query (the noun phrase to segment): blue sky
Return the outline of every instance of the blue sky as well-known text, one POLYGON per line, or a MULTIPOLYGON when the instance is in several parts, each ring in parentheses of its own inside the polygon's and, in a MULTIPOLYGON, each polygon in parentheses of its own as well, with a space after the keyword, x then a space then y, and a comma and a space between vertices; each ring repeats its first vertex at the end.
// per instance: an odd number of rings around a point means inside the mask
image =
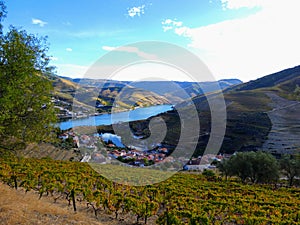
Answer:
POLYGON ((136 42, 153 40, 167 42, 181 46, 198 55, 213 73, 216 79, 227 78, 237 78, 246 81, 283 69, 298 65, 300 48, 299 42, 298 21, 300 21, 298 10, 300 5, 298 0, 186 0, 152 0, 148 1, 138 0, 114 0, 110 1, 98 0, 73 1, 69 0, 15 0, 6 2, 8 12, 8 16, 4 23, 7 28, 10 24, 25 29, 31 33, 47 36, 50 47, 49 53, 52 57, 52 64, 56 66, 58 75, 73 77, 83 77, 87 69, 97 60, 108 52, 120 46, 136 42))

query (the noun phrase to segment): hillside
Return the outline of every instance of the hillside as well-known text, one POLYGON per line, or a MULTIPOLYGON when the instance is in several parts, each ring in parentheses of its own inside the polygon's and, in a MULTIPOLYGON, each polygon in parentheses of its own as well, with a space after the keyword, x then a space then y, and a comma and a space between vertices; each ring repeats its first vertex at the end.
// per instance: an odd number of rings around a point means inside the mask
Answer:
POLYGON ((71 78, 54 76, 52 77, 54 89, 53 97, 58 100, 56 105, 61 106, 71 111, 80 112, 82 111, 89 114, 95 112, 95 106, 98 112, 109 112, 114 103, 120 106, 120 110, 129 109, 135 106, 143 107, 147 106, 163 104, 169 104, 169 101, 165 98, 153 92, 129 86, 125 83, 114 81, 107 82, 104 84, 102 80, 80 79, 74 79, 74 82, 71 78), (115 101, 116 98, 122 91, 125 86, 126 93, 123 91, 122 99, 115 101))
POLYGON ((295 66, 297 67, 286 69, 284 70, 276 73, 264 76, 260 78, 237 86, 231 89, 239 91, 248 90, 253 90, 261 88, 272 88, 276 86, 285 82, 289 82, 295 78, 299 78, 300 74, 300 66, 295 66))
MULTIPOLYGON (((147 96, 149 92, 166 98, 174 104, 179 103, 188 98, 203 94, 205 92, 211 92, 216 91, 220 88, 223 90, 234 85, 241 84, 242 81, 235 79, 225 79, 213 82, 212 81, 204 82, 191 82, 169 81, 137 81, 133 82, 129 81, 122 81, 95 79, 89 79, 86 78, 82 79, 69 79, 74 82, 83 86, 86 86, 99 88, 102 90, 107 90, 120 92, 124 87, 131 88, 136 88, 145 92, 147 96)), ((104 98, 107 96, 103 96, 104 98)))
POLYGON ((154 105, 171 104, 166 98, 155 93, 154 92, 139 88, 128 86, 123 87, 109 87, 101 88, 100 91, 97 102, 96 101, 98 111, 101 111, 103 107, 108 106, 112 107, 114 105, 117 107, 113 110, 119 109, 122 110, 131 109, 135 107, 145 107, 154 105))
MULTIPOLYGON (((226 134, 220 152, 227 153, 233 153, 237 151, 262 150, 271 152, 275 155, 285 153, 294 153, 299 151, 300 147, 299 141, 300 131, 300 122, 297 115, 299 114, 300 74, 300 66, 288 69, 265 76, 256 80, 241 84, 234 80, 228 83, 233 84, 235 81, 235 85, 227 87, 223 92, 227 109, 227 119, 226 134)), ((214 96, 210 94, 206 95, 196 95, 193 100, 199 113, 201 129, 200 131, 201 137, 198 142, 195 156, 202 154, 206 146, 209 139, 211 118, 207 97, 214 96)), ((177 114, 169 112, 161 115, 167 122, 169 132, 164 141, 169 144, 176 146, 180 136, 180 121, 177 114)), ((168 83, 160 82, 159 84, 154 82, 142 82, 134 85, 141 89, 145 88, 152 89, 162 95, 167 95, 175 97, 176 92, 167 93, 167 90, 174 88, 168 83), (165 85, 163 89, 161 85, 165 85)), ((201 89, 193 84, 183 82, 178 84, 192 96, 196 94, 193 90, 201 91, 201 89)), ((131 126, 144 130, 145 134, 150 133, 147 129, 147 123, 139 125, 140 122, 132 122, 131 126)), ((184 103, 182 103, 182 97, 179 96, 178 101, 181 102, 177 107, 184 107, 184 103)))
MULTIPOLYGON (((300 111, 299 103, 300 92, 299 88, 300 80, 300 66, 292 68, 288 69, 272 74, 265 76, 254 81, 239 85, 229 91, 225 91, 225 98, 228 100, 233 100, 233 104, 229 110, 229 115, 231 115, 232 110, 239 111, 246 111, 250 109, 253 113, 262 112, 265 116, 267 113, 267 118, 258 121, 258 126, 264 127, 270 131, 262 137, 264 141, 262 145, 254 145, 253 148, 268 151, 274 154, 291 153, 299 152, 300 146, 299 141, 300 129, 300 121, 298 116, 300 111), (245 95, 252 96, 252 99, 245 98, 245 95), (267 120, 270 120, 270 124, 266 124, 267 120), (234 96, 238 96, 238 98, 234 98, 234 96)), ((249 127, 252 125, 249 122, 249 127)))
POLYGON ((287 69, 258 79, 247 83, 238 85, 230 90, 225 91, 224 95, 228 106, 227 110, 229 118, 227 128, 225 139, 222 150, 229 151, 228 145, 240 151, 249 150, 261 150, 268 151, 276 155, 284 153, 294 153, 299 151, 300 121, 298 116, 300 111, 299 102, 294 100, 299 100, 300 65, 293 68, 287 69), (235 139, 242 140, 238 147, 238 141, 232 142, 235 139), (241 124, 245 125, 243 129, 239 129, 241 124), (244 114, 244 120, 242 116, 244 114))
MULTIPOLYGON (((227 108, 227 117, 226 134, 220 152, 227 153, 233 153, 237 151, 263 150, 271 152, 275 155, 285 153, 292 153, 299 152, 300 146, 299 135, 300 137, 300 121, 298 116, 300 111, 299 104, 299 96, 300 66, 289 69, 257 79, 257 80, 227 88, 223 92, 227 108)), ((214 96, 209 94, 208 96, 201 95, 194 97, 193 100, 199 113, 200 125, 200 136, 195 154, 195 156, 202 154, 207 144, 210 134, 211 116, 207 99, 214 96)), ((180 135, 180 128, 179 118, 176 119, 177 115, 173 113, 167 113, 162 115, 166 121, 173 121, 167 125, 172 130, 169 135, 165 140, 170 144, 176 145, 178 139, 180 135)), ((184 103, 176 106, 179 107, 184 107, 184 103)))
POLYGON ((85 97, 90 99, 91 102, 94 94, 95 95, 97 96, 97 94, 92 92, 94 91, 86 88, 84 88, 70 80, 56 76, 51 76, 52 82, 53 82, 54 92, 52 93, 53 97, 55 100, 55 105, 62 107, 71 111, 73 110, 72 106, 73 107, 80 109, 84 108, 87 111, 91 111, 92 113, 94 108, 83 102, 82 101, 75 98, 76 93, 90 93, 85 97))
POLYGON ((229 87, 243 83, 237 79, 225 79, 225 80, 202 82, 191 82, 169 81, 143 81, 130 84, 135 87, 140 88, 147 90, 150 90, 162 96, 166 97, 174 102, 179 103, 191 97, 204 94, 205 93, 217 91, 220 89, 223 90, 229 87))
POLYGON ((272 127, 269 134, 267 140, 263 143, 262 149, 266 151, 277 154, 290 153, 299 153, 300 147, 300 120, 299 116, 300 108, 300 102, 296 101, 288 100, 279 96, 275 92, 270 92, 266 94, 272 101, 271 105, 273 109, 267 112, 268 115, 272 123, 272 127))
POLYGON ((53 95, 56 105, 70 111, 68 112, 61 112, 61 118, 71 118, 71 110, 77 114, 91 114, 95 113, 95 106, 98 113, 105 113, 110 112, 113 105, 118 106, 113 110, 118 111, 122 111, 132 109, 135 107, 145 107, 154 105, 169 104, 177 104, 188 98, 202 94, 205 92, 215 91, 220 88, 225 89, 233 85, 241 84, 241 81, 237 79, 231 79, 221 80, 217 82, 198 82, 158 81, 143 81, 139 82, 121 81, 97 79, 90 79, 86 78, 82 79, 74 79, 66 77, 52 76, 53 84, 55 89, 53 95))

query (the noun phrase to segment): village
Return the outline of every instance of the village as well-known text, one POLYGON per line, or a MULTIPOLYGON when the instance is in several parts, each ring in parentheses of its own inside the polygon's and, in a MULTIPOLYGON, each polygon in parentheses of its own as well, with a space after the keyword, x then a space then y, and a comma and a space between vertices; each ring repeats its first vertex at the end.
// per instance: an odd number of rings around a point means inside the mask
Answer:
POLYGON ((90 116, 96 116, 101 114, 97 112, 94 112, 89 108, 79 105, 73 104, 70 103, 59 99, 54 97, 51 98, 51 103, 55 104, 54 105, 54 107, 57 111, 56 116, 61 120, 69 119, 73 119, 86 118, 90 116), (75 107, 75 112, 74 110, 75 107))
POLYGON ((229 158, 231 155, 218 155, 208 154, 194 158, 190 158, 180 157, 175 159, 171 154, 174 148, 171 146, 160 144, 150 150, 143 151, 139 150, 133 146, 128 147, 126 146, 118 146, 110 140, 103 140, 102 135, 94 134, 88 135, 84 134, 82 135, 78 134, 71 129, 59 134, 59 138, 65 141, 72 141, 73 143, 74 150, 82 155, 81 162, 90 162, 104 164, 110 164, 118 161, 123 163, 128 166, 135 167, 144 167, 160 163, 160 162, 169 163, 175 163, 180 166, 182 170, 193 171, 202 171, 205 169, 214 169, 215 167, 213 162, 220 161, 224 158, 229 158))

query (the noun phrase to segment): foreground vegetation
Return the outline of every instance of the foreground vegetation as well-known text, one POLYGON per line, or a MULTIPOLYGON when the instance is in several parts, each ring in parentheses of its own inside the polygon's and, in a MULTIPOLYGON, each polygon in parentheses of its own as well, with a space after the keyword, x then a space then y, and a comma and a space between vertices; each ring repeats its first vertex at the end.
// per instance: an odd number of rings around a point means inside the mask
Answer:
MULTIPOLYGON (((70 209, 69 209, 63 205, 57 204, 53 204, 53 201, 49 198, 44 198, 39 200, 34 192, 29 192, 25 196, 23 190, 15 190, 10 188, 6 185, 0 182, 0 225, 11 225, 20 224, 27 225, 40 224, 47 225, 60 224, 87 225, 85 224, 94 225, 100 225, 99 221, 94 217, 90 217, 90 213, 85 211, 81 212, 74 213, 70 213, 70 209)), ((108 221, 109 218, 103 218, 104 222, 108 221)))
POLYGON ((10 25, 6 33, 3 32, 2 22, 6 15, 6 7, 3 1, 0 0, 0 146, 5 149, 16 152, 25 148, 29 143, 47 141, 55 141, 54 125, 57 120, 54 107, 51 101, 51 92, 53 89, 52 82, 48 79, 54 69, 49 66, 50 58, 47 54, 48 48, 46 40, 35 35, 27 33, 25 30, 20 30, 10 25))
POLYGON ((289 188, 276 185, 247 185, 233 179, 226 181, 218 180, 211 176, 188 173, 178 173, 171 178, 163 182, 149 186, 134 187, 114 183, 106 179, 90 168, 88 164, 73 162, 56 161, 48 159, 17 158, 6 152, 1 152, 0 165, 0 178, 3 182, 16 189, 22 188, 25 192, 32 191, 38 193, 37 197, 42 198, 50 195, 54 202, 65 202, 66 206, 70 204, 76 212, 78 204, 86 203, 86 207, 93 209, 95 217, 100 217, 104 214, 112 214, 115 220, 136 217, 131 223, 181 224, 300 224, 300 189, 293 187, 289 188))
POLYGON ((283 155, 280 160, 276 160, 271 154, 262 152, 240 152, 227 159, 223 160, 216 165, 223 176, 224 174, 226 181, 228 177, 233 176, 239 177, 243 183, 249 182, 256 183, 275 183, 279 181, 280 175, 284 175, 288 182, 288 186, 294 186, 295 178, 300 176, 300 155, 283 155))

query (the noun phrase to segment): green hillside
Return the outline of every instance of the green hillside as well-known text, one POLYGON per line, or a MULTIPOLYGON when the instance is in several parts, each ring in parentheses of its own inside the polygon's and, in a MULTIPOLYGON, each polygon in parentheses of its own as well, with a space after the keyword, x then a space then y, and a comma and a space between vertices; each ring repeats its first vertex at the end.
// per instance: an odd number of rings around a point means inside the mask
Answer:
MULTIPOLYGON (((299 152, 300 148, 299 143, 300 130, 299 111, 298 104, 300 89, 300 66, 289 69, 257 79, 257 80, 227 88, 223 93, 227 108, 227 117, 226 134, 220 152, 225 153, 233 153, 237 151, 264 150, 272 152, 273 154, 292 153, 299 152)), ((207 98, 211 98, 215 94, 201 95, 194 97, 193 100, 199 113, 201 128, 201 136, 199 139, 197 148, 195 152, 195 156, 203 154, 208 141, 211 123, 211 116, 207 98)), ((180 124, 179 120, 174 113, 167 113, 162 116, 166 117, 166 121, 173 121, 167 124, 173 132, 166 139, 168 143, 176 145, 176 141, 180 135, 180 130, 178 131, 180 124), (177 139, 172 138, 177 136, 177 139)), ((176 107, 184 107, 183 103, 176 107)))

